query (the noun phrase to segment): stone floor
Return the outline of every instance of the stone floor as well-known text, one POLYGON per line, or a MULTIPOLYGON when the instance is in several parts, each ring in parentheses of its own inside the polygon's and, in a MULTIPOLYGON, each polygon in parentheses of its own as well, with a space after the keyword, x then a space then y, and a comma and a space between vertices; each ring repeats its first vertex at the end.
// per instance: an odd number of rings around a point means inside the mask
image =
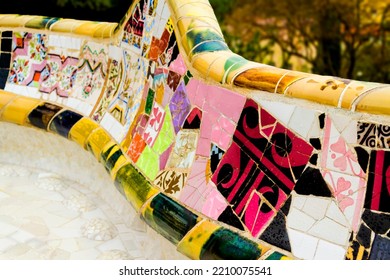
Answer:
MULTIPOLYGON (((0 259, 89 259, 174 259, 184 257, 175 251, 175 247, 159 236, 143 223, 124 199, 118 198, 115 208, 106 201, 95 192, 87 187, 66 179, 56 174, 9 164, 0 164, 0 259)), ((115 196, 117 191, 113 189, 111 194, 115 196)))
POLYGON ((110 177, 103 167, 90 153, 86 152, 76 144, 62 137, 40 130, 0 122, 0 259, 74 259, 78 260, 111 259, 153 259, 158 260, 169 259, 173 260, 186 258, 176 251, 176 247, 151 229, 142 221, 122 195, 117 191, 110 177))

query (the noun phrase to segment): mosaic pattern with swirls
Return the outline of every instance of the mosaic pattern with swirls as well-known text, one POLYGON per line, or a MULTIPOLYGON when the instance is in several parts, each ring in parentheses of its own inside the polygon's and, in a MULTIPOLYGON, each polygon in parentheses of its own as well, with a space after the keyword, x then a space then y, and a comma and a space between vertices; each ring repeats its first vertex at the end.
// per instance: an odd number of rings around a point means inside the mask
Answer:
POLYGON ((388 259, 390 242, 390 156, 389 143, 388 96, 379 102, 386 92, 387 86, 293 72, 253 63, 231 52, 225 42, 208 1, 189 2, 180 0, 158 1, 134 1, 122 23, 114 30, 108 22, 101 25, 112 32, 111 37, 96 27, 87 32, 77 20, 71 24, 80 28, 58 31, 60 20, 28 32, 21 32, 0 19, 1 43, 7 44, 12 37, 12 48, 1 52, 0 59, 9 59, 8 75, 0 81, 5 86, 0 95, 0 120, 48 130, 72 140, 91 153, 102 163, 120 191, 148 225, 176 245, 180 252, 194 259, 388 259), (288 96, 315 101, 323 104, 293 103, 288 96), (282 98, 269 92, 287 95, 282 98), (370 112, 366 116, 356 111, 370 112))

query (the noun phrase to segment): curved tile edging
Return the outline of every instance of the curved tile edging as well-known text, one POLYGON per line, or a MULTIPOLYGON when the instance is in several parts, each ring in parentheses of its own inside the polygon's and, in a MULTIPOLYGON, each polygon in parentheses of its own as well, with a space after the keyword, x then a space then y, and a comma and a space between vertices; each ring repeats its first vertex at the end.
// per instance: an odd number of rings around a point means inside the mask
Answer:
MULTIPOLYGON (((140 214, 146 223, 177 246, 178 250, 193 259, 211 259, 215 258, 230 259, 275 259, 294 258, 290 254, 223 225, 219 222, 211 220, 165 194, 135 166, 126 153, 129 143, 125 141, 121 142, 86 114, 57 103, 15 95, 6 91, 0 91, 0 119, 17 124, 44 129, 77 142, 80 146, 89 151, 105 166, 119 190, 140 214)), ((172 20, 167 24, 173 24, 180 52, 191 71, 197 77, 203 77, 206 81, 229 85, 233 88, 240 85, 244 89, 258 89, 268 92, 282 94, 352 111, 358 111, 386 115, 388 111, 387 85, 349 81, 333 77, 326 77, 285 70, 249 61, 231 52, 226 44, 210 4, 205 0, 198 1, 168 0, 167 4, 170 10, 172 20)), ((118 24, 89 22, 30 16, 0 15, 0 30, 33 30, 48 34, 64 34, 94 42, 110 42, 115 49, 119 46, 127 20, 132 16, 131 12, 139 1, 135 1, 122 22, 118 24)))

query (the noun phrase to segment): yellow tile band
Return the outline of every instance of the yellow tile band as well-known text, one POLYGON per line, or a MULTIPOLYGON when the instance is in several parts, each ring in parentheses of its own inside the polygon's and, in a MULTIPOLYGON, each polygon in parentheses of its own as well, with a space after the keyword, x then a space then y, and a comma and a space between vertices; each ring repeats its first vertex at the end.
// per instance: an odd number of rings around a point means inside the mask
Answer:
POLYGON ((13 15, 5 15, 1 17, 0 18, 0 26, 3 27, 24 27, 26 23, 34 18, 36 16, 20 15, 15 14, 13 15))
POLYGON ((390 96, 389 94, 390 90, 390 86, 384 86, 386 87, 381 87, 368 92, 368 94, 363 96, 360 100, 357 100, 357 103, 353 105, 352 109, 360 112, 364 112, 374 114, 390 115, 390 96))
POLYGON ((14 99, 18 97, 17 96, 16 94, 1 90, 0 91, 0 114, 2 110, 9 102, 10 102, 14 99))
POLYGON ((87 147, 87 150, 91 151, 92 153, 99 162, 100 160, 101 153, 106 144, 111 141, 111 137, 110 136, 103 128, 99 127, 92 132, 87 139, 86 143, 87 147))
POLYGON ((69 138, 77 143, 86 150, 86 142, 88 137, 95 129, 99 127, 99 125, 95 122, 88 118, 83 118, 75 124, 71 129, 69 133, 69 138))
POLYGON ((304 99, 316 102, 323 104, 332 106, 337 107, 340 97, 346 85, 342 82, 331 77, 321 76, 317 75, 313 75, 306 78, 298 80, 289 86, 285 91, 285 95, 297 98, 304 99))
POLYGON ((115 142, 113 141, 109 141, 102 150, 101 155, 101 161, 109 172, 113 180, 115 177, 119 169, 124 165, 130 163, 130 162, 123 153, 120 146, 115 142))
POLYGON ((188 257, 195 260, 199 260, 203 246, 209 239, 214 232, 221 227, 207 220, 204 220, 197 224, 180 242, 177 247, 177 250, 188 257))
POLYGON ((33 109, 34 109, 38 106, 43 103, 41 100, 39 100, 23 97, 18 97, 13 100, 5 106, 1 115, 1 120, 10 122, 21 125, 26 125, 27 123, 27 117, 33 109))

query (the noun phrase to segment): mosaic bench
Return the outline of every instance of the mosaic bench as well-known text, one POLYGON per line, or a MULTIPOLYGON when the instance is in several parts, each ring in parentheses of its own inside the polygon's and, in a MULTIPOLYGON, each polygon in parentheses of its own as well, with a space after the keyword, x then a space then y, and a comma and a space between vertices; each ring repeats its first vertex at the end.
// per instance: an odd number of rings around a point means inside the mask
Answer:
POLYGON ((285 70, 249 61, 231 52, 225 42, 212 8, 207 0, 188 1, 178 0, 135 0, 120 23, 96 22, 22 15, 0 15, 1 48, 0 63, 0 121, 46 130, 72 140, 91 153, 103 164, 118 189, 150 227, 176 245, 178 251, 192 259, 390 259, 390 89, 389 85, 355 81, 285 70))

